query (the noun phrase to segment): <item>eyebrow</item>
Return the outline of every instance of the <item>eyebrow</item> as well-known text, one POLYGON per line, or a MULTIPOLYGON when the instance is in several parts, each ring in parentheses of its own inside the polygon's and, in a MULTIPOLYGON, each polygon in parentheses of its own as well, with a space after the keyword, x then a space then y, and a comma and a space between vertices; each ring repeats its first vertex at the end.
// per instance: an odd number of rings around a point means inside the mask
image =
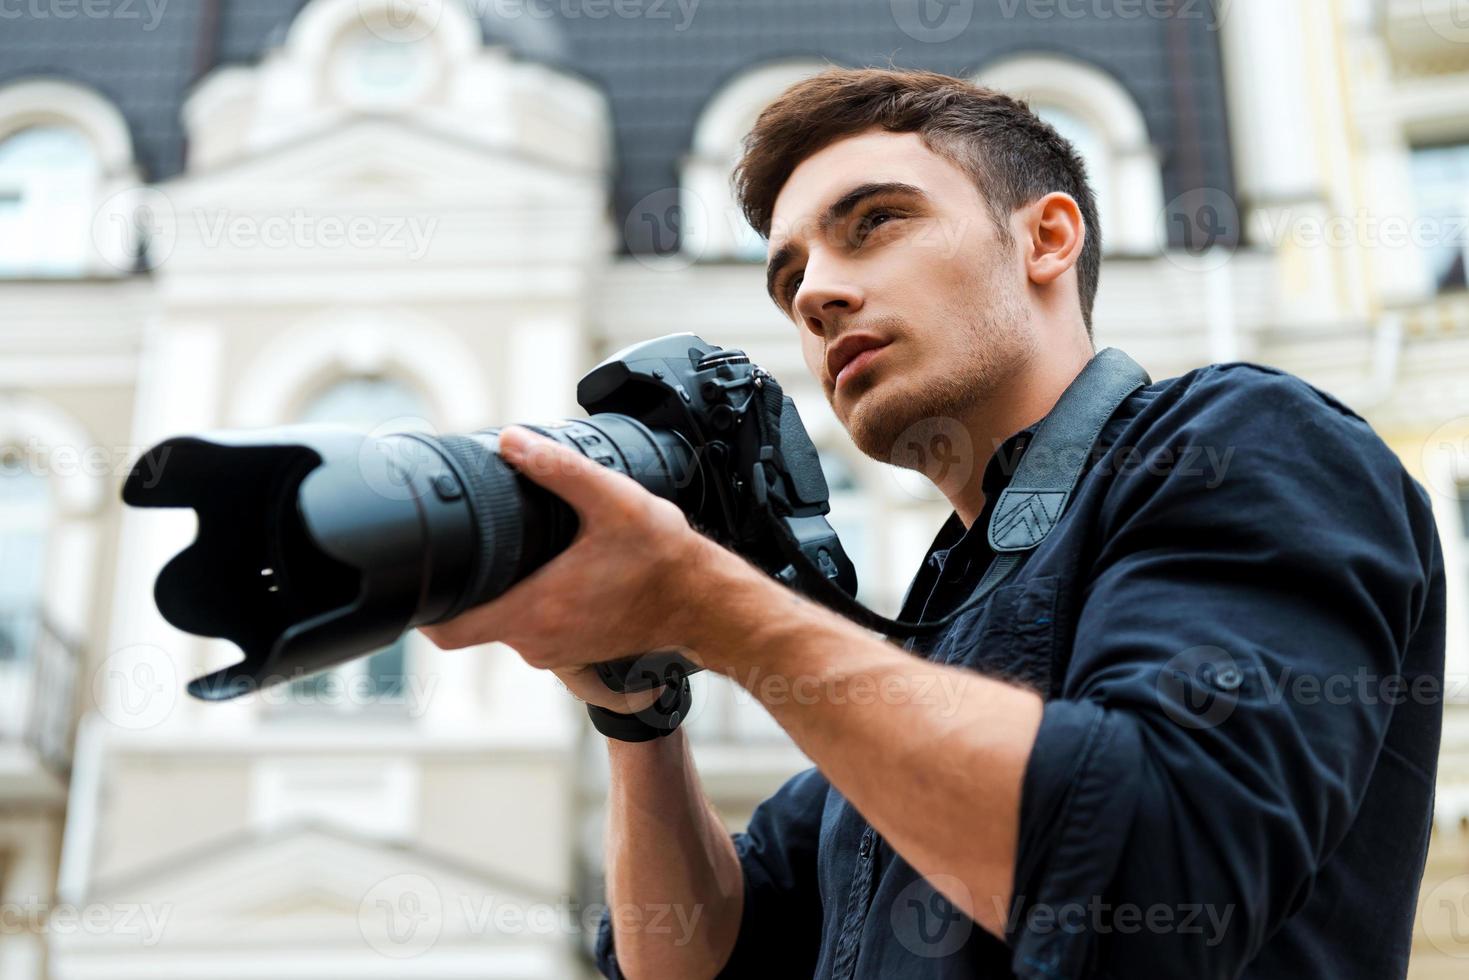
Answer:
MULTIPOLYGON (((838 222, 845 218, 864 200, 870 197, 886 194, 901 194, 922 198, 927 196, 922 189, 914 185, 897 181, 863 183, 849 190, 829 206, 819 219, 818 228, 822 235, 826 233, 838 222)), ((782 245, 771 258, 766 271, 766 283, 767 295, 779 308, 784 309, 774 290, 775 282, 783 268, 795 255, 795 248, 788 243, 782 245)))

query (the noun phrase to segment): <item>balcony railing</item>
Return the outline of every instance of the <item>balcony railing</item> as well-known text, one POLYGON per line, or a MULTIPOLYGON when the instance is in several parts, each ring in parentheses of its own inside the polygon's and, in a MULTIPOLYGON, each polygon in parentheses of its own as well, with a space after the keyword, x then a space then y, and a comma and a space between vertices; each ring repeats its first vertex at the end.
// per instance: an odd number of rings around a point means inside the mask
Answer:
POLYGON ((0 742, 20 742, 50 771, 63 779, 69 771, 74 731, 75 695, 81 660, 79 646, 63 637, 38 610, 0 610, 0 742))

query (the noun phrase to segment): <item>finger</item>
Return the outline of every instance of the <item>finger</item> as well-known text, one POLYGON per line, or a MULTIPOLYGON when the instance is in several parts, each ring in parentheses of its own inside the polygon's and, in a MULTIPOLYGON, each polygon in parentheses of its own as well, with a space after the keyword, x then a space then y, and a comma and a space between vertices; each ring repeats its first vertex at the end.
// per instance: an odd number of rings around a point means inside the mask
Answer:
POLYGON ((613 503, 631 501, 642 490, 631 478, 602 466, 583 455, 539 434, 520 426, 507 426, 499 436, 499 448, 502 456, 524 475, 566 502, 584 519, 606 509, 613 503))

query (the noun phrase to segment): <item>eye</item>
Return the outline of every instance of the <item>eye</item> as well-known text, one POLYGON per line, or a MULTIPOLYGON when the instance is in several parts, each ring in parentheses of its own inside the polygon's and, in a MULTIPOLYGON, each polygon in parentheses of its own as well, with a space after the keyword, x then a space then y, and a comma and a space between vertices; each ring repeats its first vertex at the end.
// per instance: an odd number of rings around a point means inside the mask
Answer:
POLYGON ((891 210, 880 208, 876 208, 863 216, 853 227, 853 242, 859 242, 879 227, 901 216, 891 210))
POLYGON ((799 289, 800 285, 803 280, 803 273, 797 272, 788 278, 785 287, 785 298, 788 305, 793 303, 795 294, 799 289))

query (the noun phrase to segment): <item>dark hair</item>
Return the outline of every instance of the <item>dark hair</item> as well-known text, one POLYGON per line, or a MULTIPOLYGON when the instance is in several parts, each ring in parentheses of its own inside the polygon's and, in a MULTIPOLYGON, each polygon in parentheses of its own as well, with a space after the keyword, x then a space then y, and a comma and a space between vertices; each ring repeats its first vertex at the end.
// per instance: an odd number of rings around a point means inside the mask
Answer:
POLYGON ((790 87, 764 109, 743 142, 744 152, 734 172, 735 193, 748 222, 768 240, 775 200, 790 174, 803 159, 838 140, 878 126, 893 132, 917 132, 927 147, 962 169, 976 182, 1001 235, 1009 239, 1008 220, 1012 211, 1057 190, 1074 198, 1084 219, 1086 239, 1078 265, 1080 304, 1088 336, 1100 272, 1101 230, 1084 163, 1072 145, 1019 99, 951 76, 925 71, 872 68, 829 68, 790 87))

